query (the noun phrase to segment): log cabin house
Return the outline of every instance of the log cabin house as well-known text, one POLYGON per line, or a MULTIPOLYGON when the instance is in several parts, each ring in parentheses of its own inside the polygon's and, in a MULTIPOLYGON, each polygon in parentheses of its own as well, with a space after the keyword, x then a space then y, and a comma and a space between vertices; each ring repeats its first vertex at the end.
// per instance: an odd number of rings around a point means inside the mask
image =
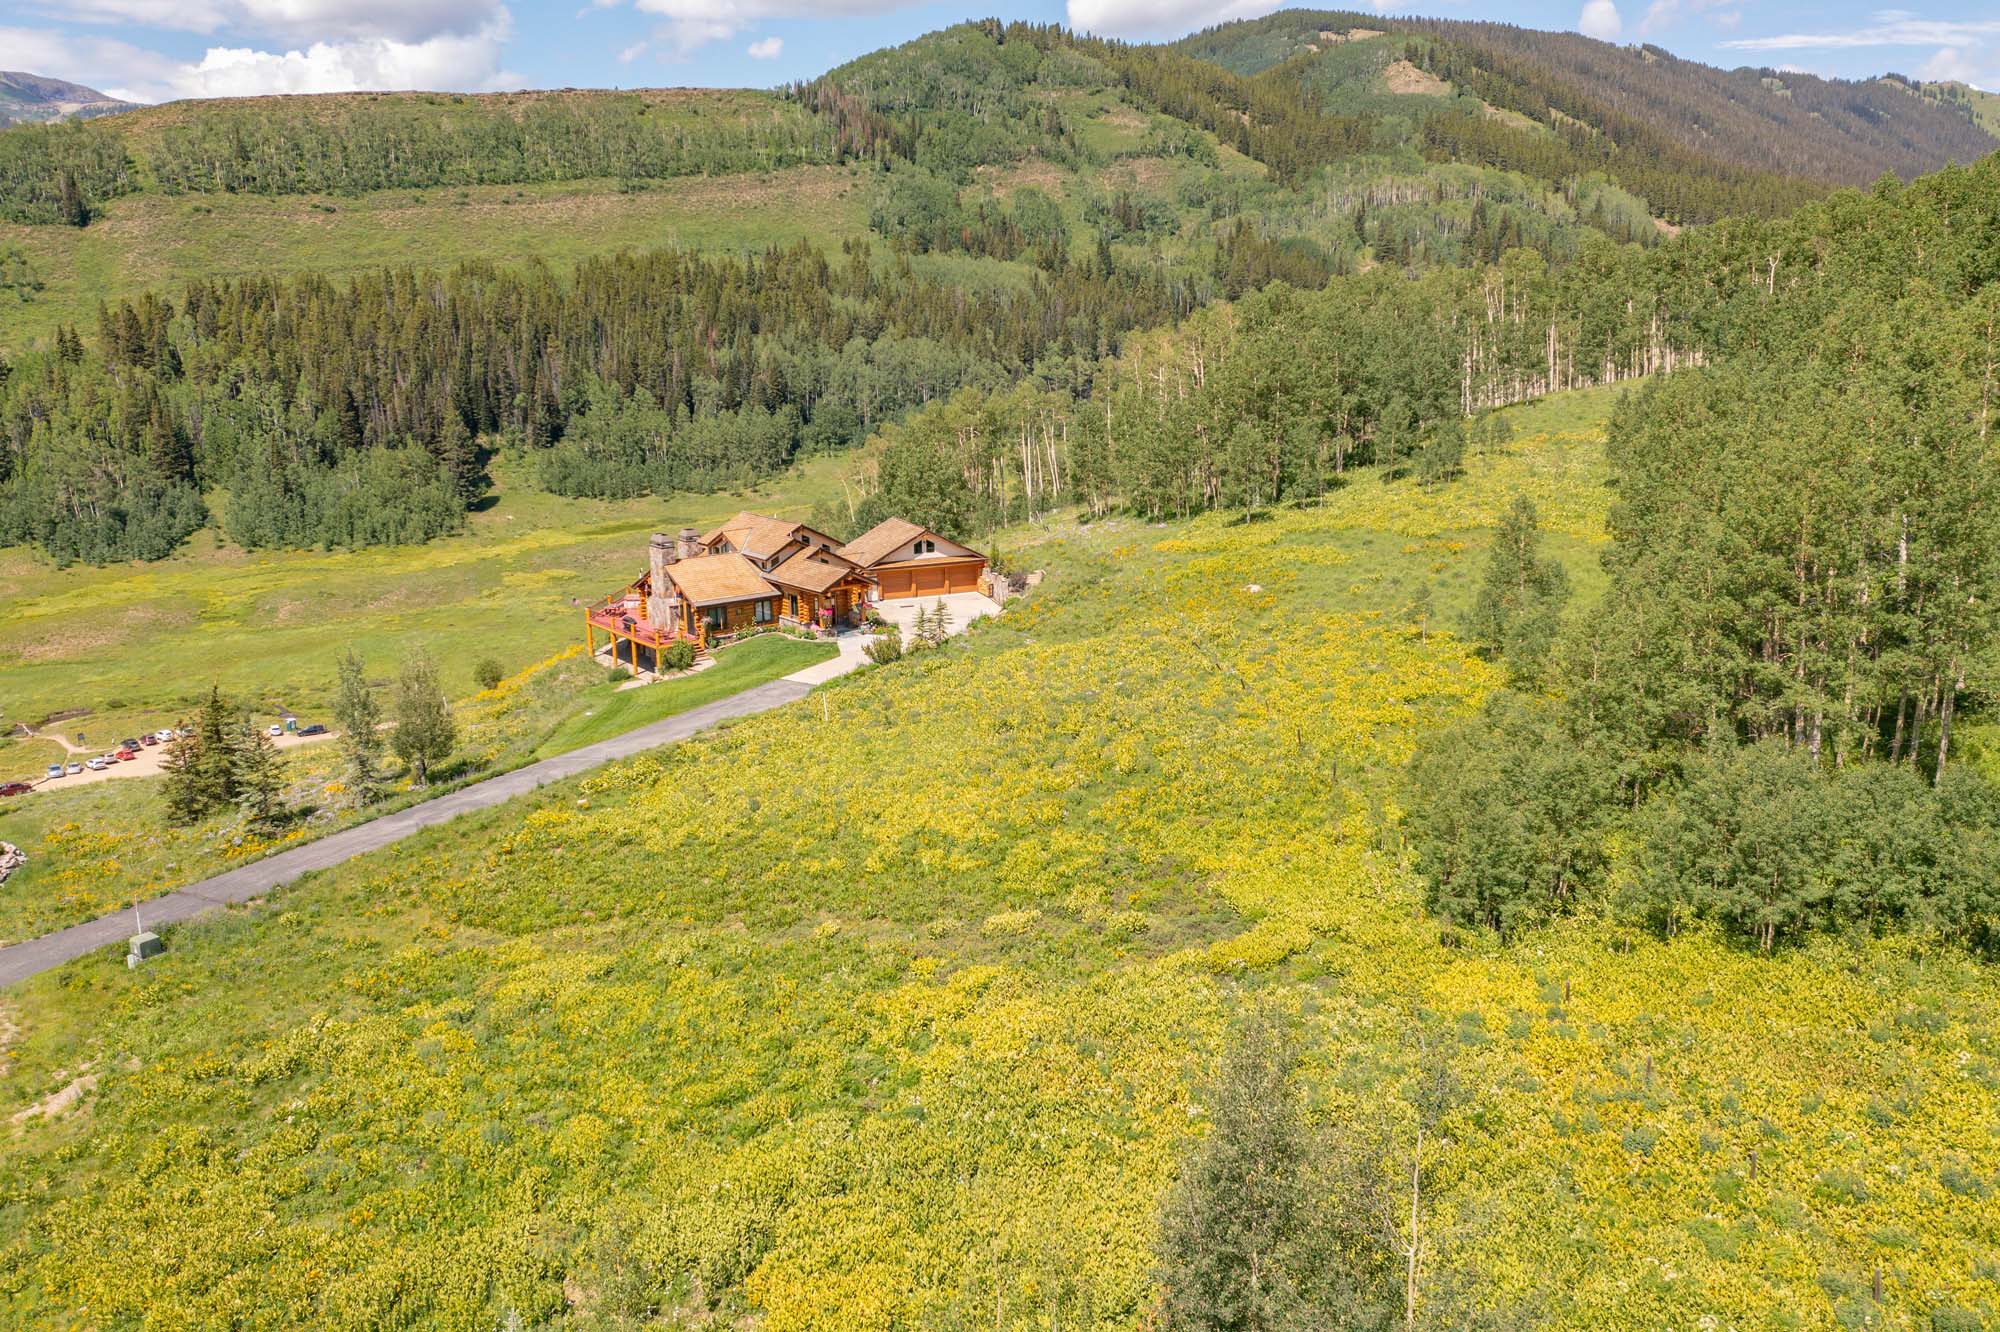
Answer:
POLYGON ((651 537, 648 570, 623 591, 585 610, 586 647, 594 654, 599 629, 609 637, 614 659, 657 672, 662 653, 678 640, 692 643, 697 651, 746 633, 780 625, 832 632, 861 625, 871 600, 976 589, 985 557, 900 519, 891 519, 846 545, 806 524, 744 512, 704 535, 688 527, 672 538, 663 533, 651 537))

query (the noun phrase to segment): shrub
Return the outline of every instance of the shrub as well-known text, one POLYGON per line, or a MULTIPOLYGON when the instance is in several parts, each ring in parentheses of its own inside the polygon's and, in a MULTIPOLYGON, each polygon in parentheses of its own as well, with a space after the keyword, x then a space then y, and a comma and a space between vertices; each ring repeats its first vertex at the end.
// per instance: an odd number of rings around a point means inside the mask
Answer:
POLYGON ((607 678, 613 684, 625 682, 633 677, 630 669, 621 665, 611 669, 607 678))
POLYGON ((877 637, 867 645, 865 652, 869 660, 879 665, 895 661, 903 657, 904 651, 900 633, 891 632, 877 637))
POLYGON ((662 669, 666 671, 683 671, 689 669, 694 663, 696 650, 693 643, 683 640, 678 640, 670 645, 661 653, 660 662, 662 669))
POLYGON ((505 677, 504 667, 495 659, 487 656, 474 665, 474 681, 482 691, 496 688, 505 677))

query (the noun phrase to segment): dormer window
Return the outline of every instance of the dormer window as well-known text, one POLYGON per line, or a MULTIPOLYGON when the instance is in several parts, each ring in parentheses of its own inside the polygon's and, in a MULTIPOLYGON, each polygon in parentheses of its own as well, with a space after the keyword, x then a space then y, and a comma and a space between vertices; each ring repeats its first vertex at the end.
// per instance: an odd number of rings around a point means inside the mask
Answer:
POLYGON ((915 555, 926 555, 936 553, 936 542, 927 538, 915 541, 914 550, 915 555))

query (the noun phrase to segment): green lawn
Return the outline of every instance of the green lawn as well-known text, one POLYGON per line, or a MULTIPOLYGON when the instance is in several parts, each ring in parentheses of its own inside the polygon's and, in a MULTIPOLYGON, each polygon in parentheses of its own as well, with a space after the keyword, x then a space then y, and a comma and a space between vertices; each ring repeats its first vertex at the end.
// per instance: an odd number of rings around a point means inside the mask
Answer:
POLYGON ((572 713, 554 728, 533 756, 547 757, 595 743, 781 677, 837 655, 837 648, 828 641, 809 642, 771 633, 717 651, 714 666, 691 676, 624 690, 609 682, 581 694, 572 713))

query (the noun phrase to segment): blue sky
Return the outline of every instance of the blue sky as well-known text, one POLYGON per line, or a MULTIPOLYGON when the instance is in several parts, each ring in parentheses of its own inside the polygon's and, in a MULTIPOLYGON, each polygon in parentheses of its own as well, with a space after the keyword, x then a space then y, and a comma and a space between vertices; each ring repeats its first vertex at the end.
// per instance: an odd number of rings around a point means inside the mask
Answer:
MULTIPOLYGON (((1271 0, 968 0, 963 4, 897 3, 893 0, 184 0, 6 0, 0 7, 0 66, 76 80, 120 96, 151 101, 177 97, 415 87, 459 90, 575 86, 767 86, 814 75, 863 52, 966 18, 995 13, 1133 39, 1170 36, 1280 8, 1271 0)), ((1474 0, 1372 0, 1356 8, 1504 21, 1538 28, 1578 30, 1611 41, 1652 43, 1709 63, 1763 65, 1854 77, 1891 70, 2000 89, 2000 15, 1993 0, 1944 0, 1921 9, 1879 9, 1864 3, 1739 0, 1474 0)))

